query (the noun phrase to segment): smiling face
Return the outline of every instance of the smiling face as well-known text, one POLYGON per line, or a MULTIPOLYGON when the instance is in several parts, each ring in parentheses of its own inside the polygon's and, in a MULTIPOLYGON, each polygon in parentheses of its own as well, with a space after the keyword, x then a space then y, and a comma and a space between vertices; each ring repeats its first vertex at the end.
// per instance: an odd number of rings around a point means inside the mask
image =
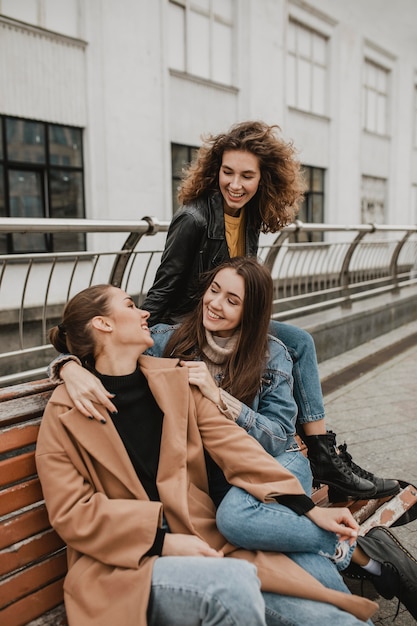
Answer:
POLYGON ((258 158, 250 152, 237 150, 232 150, 223 152, 222 162, 219 172, 219 185, 224 201, 224 211, 230 215, 236 215, 254 196, 258 189, 261 176, 258 158))
POLYGON ((240 324, 242 318, 245 289, 244 279, 232 268, 224 268, 217 273, 213 281, 203 296, 203 326, 212 333, 221 337, 227 337, 231 336, 240 324))
POLYGON ((111 313, 107 318, 113 332, 113 340, 120 345, 133 345, 138 346, 144 351, 154 343, 149 330, 147 322, 150 315, 149 312, 137 308, 131 297, 127 293, 120 289, 114 287, 109 302, 111 313))

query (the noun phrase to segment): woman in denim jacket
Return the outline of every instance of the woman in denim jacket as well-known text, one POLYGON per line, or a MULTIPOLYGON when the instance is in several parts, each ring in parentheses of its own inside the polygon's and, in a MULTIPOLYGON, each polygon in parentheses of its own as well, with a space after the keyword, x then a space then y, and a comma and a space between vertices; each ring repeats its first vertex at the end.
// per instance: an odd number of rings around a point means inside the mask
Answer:
POLYGON ((324 555, 341 571, 349 567, 369 576, 377 591, 386 597, 396 594, 404 603, 413 616, 417 616, 417 605, 412 592, 417 566, 415 560, 386 529, 374 529, 369 536, 358 540, 358 544, 339 541, 336 535, 313 523, 309 501, 313 476, 308 462, 295 441, 297 409, 293 394, 292 361, 284 344, 267 333, 272 304, 272 282, 269 272, 254 259, 236 257, 207 274, 204 292, 194 312, 179 326, 155 325, 151 331, 154 342, 148 353, 159 356, 180 358, 180 364, 189 368, 189 380, 228 417, 257 439, 270 454, 297 477, 305 491, 306 496, 288 496, 275 503, 262 503, 241 488, 228 485, 220 469, 210 457, 206 456, 211 495, 217 507, 216 523, 220 531, 231 543, 245 548, 288 553, 301 566, 306 567, 307 556, 324 555), (375 540, 380 551, 375 550, 375 540))
MULTIPOLYGON (((223 536, 232 544, 250 550, 261 550, 286 553, 303 568, 316 573, 320 582, 333 586, 335 581, 330 569, 335 566, 340 572, 353 565, 369 576, 378 592, 390 598, 396 592, 413 615, 417 615, 417 603, 412 592, 417 569, 415 560, 386 529, 372 529, 377 537, 358 538, 358 545, 345 532, 341 537, 340 524, 352 524, 348 509, 315 507, 311 499, 312 475, 308 461, 295 441, 297 408, 293 395, 292 361, 284 344, 268 334, 273 292, 270 272, 253 258, 235 257, 207 274, 204 292, 194 312, 188 315, 180 325, 172 326, 160 324, 152 328, 153 345, 146 351, 149 356, 176 358, 180 367, 188 368, 189 381, 229 419, 234 421, 256 439, 282 465, 299 479, 305 494, 279 496, 279 502, 263 503, 239 487, 229 485, 220 469, 209 455, 205 452, 210 494, 217 508, 216 523, 223 536), (316 569, 318 555, 327 557, 327 567, 316 569)), ((66 375, 67 390, 71 397, 75 377, 66 375)), ((90 374, 83 368, 83 378, 90 374)), ((344 583, 339 578, 338 587, 344 583)))

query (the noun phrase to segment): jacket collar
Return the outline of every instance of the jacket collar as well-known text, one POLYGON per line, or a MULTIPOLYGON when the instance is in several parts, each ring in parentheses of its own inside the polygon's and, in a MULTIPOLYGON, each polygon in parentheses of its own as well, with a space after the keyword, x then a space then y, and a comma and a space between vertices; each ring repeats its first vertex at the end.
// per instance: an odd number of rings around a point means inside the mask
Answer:
POLYGON ((207 234, 210 239, 215 239, 224 240, 225 238, 224 215, 223 198, 219 190, 208 196, 207 202, 208 206, 208 225, 207 234))
MULTIPOLYGON (((209 239, 213 239, 225 241, 225 234, 224 213, 223 198, 220 191, 217 191, 207 197, 208 215, 208 220, 207 235, 209 239)), ((249 227, 246 219, 246 254, 249 256, 256 256, 258 251, 259 239, 259 231, 249 227)), ((245 210, 250 210, 250 206, 247 206, 245 210)))

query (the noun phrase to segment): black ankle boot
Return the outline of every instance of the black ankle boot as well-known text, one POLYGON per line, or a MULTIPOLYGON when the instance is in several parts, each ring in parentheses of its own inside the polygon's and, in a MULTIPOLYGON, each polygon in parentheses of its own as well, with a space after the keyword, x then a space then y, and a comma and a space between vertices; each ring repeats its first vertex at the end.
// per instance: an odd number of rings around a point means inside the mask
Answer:
MULTIPOLYGON (((322 435, 303 436, 308 449, 308 455, 314 479, 319 482, 326 484, 336 489, 337 494, 346 498, 365 499, 374 497, 376 491, 376 487, 370 480, 361 477, 353 473, 352 469, 340 458, 336 451, 335 434, 330 431, 322 435)), ((330 488, 329 490, 329 500, 331 497, 330 488)))
POLYGON ((358 544, 365 554, 381 564, 382 570, 380 576, 370 575, 366 576, 372 583, 379 594, 385 598, 390 599, 396 596, 400 602, 404 605, 413 617, 417 620, 417 560, 403 547, 394 534, 384 527, 373 527, 364 537, 358 536, 358 544))
POLYGON ((380 478, 359 466, 353 461, 352 457, 347 450, 347 444, 345 443, 338 446, 339 456, 351 469, 353 473, 360 477, 368 480, 374 484, 376 488, 376 493, 373 498, 381 498, 397 494, 400 490, 400 485, 398 481, 393 479, 386 479, 380 478))

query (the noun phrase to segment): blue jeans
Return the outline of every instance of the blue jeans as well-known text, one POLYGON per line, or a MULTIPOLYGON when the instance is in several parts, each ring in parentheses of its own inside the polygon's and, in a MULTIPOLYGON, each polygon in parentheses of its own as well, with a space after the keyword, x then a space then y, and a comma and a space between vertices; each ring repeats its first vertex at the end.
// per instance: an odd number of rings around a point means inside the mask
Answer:
MULTIPOLYGON (((346 612, 340 610, 330 604, 275 594, 260 591, 255 566, 239 559, 226 558, 222 559, 203 557, 160 557, 154 563, 151 592, 148 610, 148 626, 326 626, 363 626, 363 622, 346 612)), ((333 566, 327 559, 305 555, 294 555, 294 560, 328 587, 348 592, 333 566)))
POLYGON ((265 626, 265 607, 255 566, 248 562, 227 558, 191 557, 160 557, 154 563, 150 598, 148 609, 148 626, 210 626, 219 625, 242 626, 265 626))
MULTIPOLYGON (((349 565, 354 547, 345 542, 341 544, 335 534, 319 527, 305 515, 299 515, 287 507, 277 502, 264 503, 238 487, 232 486, 223 499, 217 510, 216 521, 219 530, 228 541, 237 546, 251 550, 261 550, 288 553, 308 553, 327 557, 333 560, 339 547, 343 548, 342 554, 337 561, 337 568, 343 570, 349 565)), ((275 459, 298 478, 307 494, 310 495, 311 487, 311 472, 308 461, 301 452, 284 452, 275 459)))
POLYGON ((308 332, 293 325, 271 320, 269 330, 272 335, 280 339, 286 346, 293 361, 294 392, 294 396, 298 409, 298 423, 316 421, 325 417, 325 412, 315 346, 313 338, 308 332))

